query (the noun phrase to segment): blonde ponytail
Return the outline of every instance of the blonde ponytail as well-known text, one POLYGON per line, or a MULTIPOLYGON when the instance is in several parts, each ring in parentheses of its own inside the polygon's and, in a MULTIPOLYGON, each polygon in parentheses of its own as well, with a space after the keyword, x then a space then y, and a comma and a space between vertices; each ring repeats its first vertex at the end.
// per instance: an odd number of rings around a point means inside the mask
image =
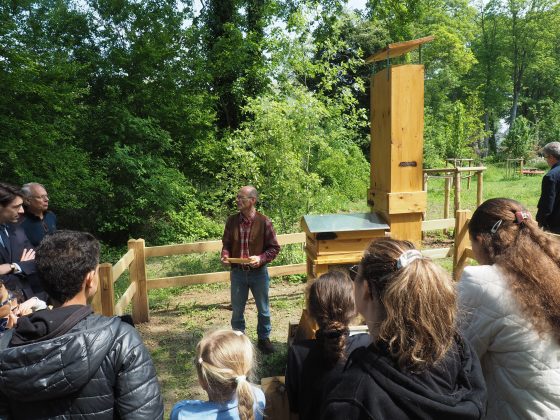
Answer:
POLYGON ((238 402, 239 415, 241 420, 254 420, 253 408, 255 400, 251 384, 246 380, 252 374, 254 363, 254 349, 249 339, 240 332, 228 330, 218 330, 205 336, 197 345, 195 363, 201 384, 206 390, 211 401, 223 403, 232 400, 236 395, 238 402))

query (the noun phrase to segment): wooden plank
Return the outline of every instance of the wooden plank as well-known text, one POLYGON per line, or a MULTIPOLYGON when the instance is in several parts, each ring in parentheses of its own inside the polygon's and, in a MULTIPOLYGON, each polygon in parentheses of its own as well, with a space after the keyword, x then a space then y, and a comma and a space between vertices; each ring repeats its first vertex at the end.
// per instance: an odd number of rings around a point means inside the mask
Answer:
POLYGON ((149 322, 149 312, 146 265, 145 248, 145 243, 144 239, 140 239, 136 240, 132 239, 128 241, 128 248, 134 250, 135 257, 133 262, 130 267, 130 279, 131 283, 136 283, 136 292, 133 296, 132 316, 135 323, 149 322))
POLYGON ((485 171, 487 168, 483 166, 479 166, 475 167, 459 167, 455 168, 457 172, 472 172, 485 171))
MULTIPOLYGON (((159 288, 186 286, 196 284, 208 284, 213 283, 228 282, 230 278, 230 271, 222 271, 224 272, 205 273, 180 276, 156 278, 148 280, 148 290, 159 288)), ((268 267, 269 275, 272 277, 276 277, 295 274, 306 274, 306 263, 298 264, 268 267)))
POLYGON ((370 238, 358 238, 360 239, 338 240, 324 240, 318 241, 318 251, 317 255, 327 255, 340 253, 341 254, 351 252, 363 252, 368 246, 372 239, 370 238))
POLYGON ((388 193, 388 212, 391 216, 393 214, 416 213, 423 213, 427 207, 427 193, 424 191, 417 191, 415 192, 398 192, 388 193))
POLYGON ((453 278, 458 282, 466 260, 465 249, 470 247, 470 241, 468 231, 468 223, 471 213, 469 210, 458 210, 456 214, 455 239, 453 261, 453 278))
POLYGON ((446 174, 452 174, 456 173, 455 168, 426 168, 428 169, 423 169, 423 172, 427 174, 439 174, 441 173, 445 175, 446 174))
POLYGON ((423 183, 423 142, 424 120, 424 65, 410 64, 391 68, 391 129, 390 146, 391 154, 389 159, 391 175, 390 187, 384 190, 391 193, 416 192, 422 191, 423 183))
POLYGON ((194 253, 215 252, 220 252, 222 248, 222 243, 220 239, 216 241, 208 241, 191 243, 171 245, 148 247, 146 248, 145 253, 146 257, 153 257, 178 255, 194 253))
POLYGON ((301 274, 306 274, 306 263, 301 264, 295 264, 279 266, 274 266, 268 267, 268 272, 271 277, 276 277, 288 275, 301 274))
POLYGON ((134 259, 135 254, 133 249, 129 249, 127 253, 114 265, 112 269, 113 271, 112 275, 113 277, 113 281, 117 281, 120 276, 122 275, 125 270, 127 270, 134 259))
POLYGON ((422 213, 409 213, 407 214, 396 214, 390 215, 391 237, 392 239, 408 240, 414 243, 419 248, 421 244, 422 220, 422 213))
POLYGON ((437 219, 427 220, 422 222, 422 231, 426 231, 443 229, 452 228, 455 226, 455 218, 446 218, 444 219, 437 219))
POLYGON ((431 41, 436 37, 432 36, 425 36, 427 37, 420 38, 413 40, 400 42, 396 43, 392 43, 382 50, 372 55, 365 60, 366 65, 367 64, 392 58, 402 55, 413 50, 417 48, 421 45, 431 41))
POLYGON ((333 255, 317 256, 316 263, 318 265, 327 264, 325 265, 346 264, 350 264, 359 262, 363 256, 363 252, 356 252, 354 253, 341 254, 333 255))
POLYGON ((437 259, 446 258, 450 256, 450 251, 453 249, 449 247, 445 248, 443 248, 425 249, 421 250, 421 251, 423 255, 432 259, 437 259))
MULTIPOLYGON (((217 240, 213 241, 206 241, 190 243, 170 245, 149 247, 144 248, 146 257, 153 257, 178 255, 194 253, 215 252, 220 252, 222 248, 222 244, 221 240, 217 240)), ((305 233, 300 232, 296 233, 276 235, 280 245, 284 245, 296 243, 305 243, 305 233)))
POLYGON ((108 263, 103 263, 99 265, 99 286, 101 293, 101 297, 102 311, 103 315, 108 316, 114 316, 114 281, 112 275, 112 265, 108 263))
POLYGON ((465 248, 464 253, 464 255, 468 258, 472 259, 476 259, 473 252, 471 248, 465 248))
POLYGON ((115 305, 115 315, 119 316, 123 315, 124 312, 134 297, 137 292, 137 283, 131 283, 125 292, 118 301, 115 305))
POLYGON ((481 171, 477 173, 477 206, 481 206, 483 199, 483 172, 481 171))
POLYGON ((179 287, 197 284, 205 284, 225 282, 229 281, 230 275, 229 271, 222 272, 199 274, 180 276, 157 278, 148 280, 148 290, 171 287, 179 287))

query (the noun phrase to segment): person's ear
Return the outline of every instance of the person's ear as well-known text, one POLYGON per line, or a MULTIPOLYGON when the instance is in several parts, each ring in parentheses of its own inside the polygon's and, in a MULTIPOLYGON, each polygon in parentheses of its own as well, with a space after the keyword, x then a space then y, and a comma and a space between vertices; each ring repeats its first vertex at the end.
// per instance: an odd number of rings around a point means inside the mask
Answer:
POLYGON ((98 272, 98 267, 96 267, 96 269, 91 271, 87 273, 84 281, 85 285, 86 294, 90 297, 94 295, 96 293, 98 286, 99 279, 98 272))

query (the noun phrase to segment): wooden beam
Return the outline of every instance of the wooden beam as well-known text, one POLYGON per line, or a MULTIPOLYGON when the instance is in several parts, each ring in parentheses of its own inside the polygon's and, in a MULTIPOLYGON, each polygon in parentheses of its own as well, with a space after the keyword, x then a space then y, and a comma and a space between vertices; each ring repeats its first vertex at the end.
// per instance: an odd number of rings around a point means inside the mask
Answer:
POLYGON ((422 231, 426 231, 443 229, 452 228, 455 226, 455 218, 448 218, 444 219, 437 219, 427 220, 422 222, 422 231))
POLYGON ((413 40, 389 44, 386 48, 372 55, 365 60, 365 63, 368 64, 378 61, 380 61, 399 56, 411 51, 417 48, 421 45, 431 41, 436 37, 432 36, 425 37, 413 40))
MULTIPOLYGON (((187 275, 183 276, 165 277, 148 280, 148 290, 158 288, 186 286, 196 284, 205 284, 225 282, 229 281, 230 277, 230 271, 219 272, 187 275)), ((276 277, 295 274, 306 274, 306 263, 302 264, 297 264, 268 267, 270 277, 276 277)))
POLYGON ((465 249, 470 248, 470 240, 468 232, 468 223, 471 213, 469 210, 458 210, 456 214, 455 239, 453 259, 453 278, 457 281, 459 280, 466 261, 465 249))
POLYGON ((114 316, 114 281, 112 275, 112 265, 108 263, 103 263, 99 265, 99 287, 101 294, 101 299, 102 311, 103 315, 108 316, 114 316))
POLYGON ((130 267, 130 279, 131 283, 136 283, 136 292, 133 296, 133 319, 135 323, 149 322, 149 313, 146 264, 145 251, 145 243, 144 239, 140 239, 136 240, 132 239, 128 241, 128 248, 134 250, 135 257, 133 263, 130 267))
POLYGON ((124 312, 134 297, 137 291, 137 283, 133 282, 129 286, 125 292, 118 301, 115 305, 115 315, 119 316, 123 315, 124 312))
MULTIPOLYGON (((145 249, 145 253, 146 257, 153 257, 177 255, 195 253, 216 252, 220 252, 222 248, 222 240, 215 240, 213 241, 205 241, 190 243, 170 245, 147 247, 145 249)), ((280 245, 286 245, 296 243, 305 243, 305 233, 300 232, 294 233, 277 235, 277 238, 280 245)))
POLYGON ((451 257, 450 252, 452 248, 448 247, 446 248, 441 248, 427 249, 421 250, 421 251, 423 255, 432 259, 437 259, 451 257))
POLYGON ((135 254, 133 249, 129 249, 128 251, 112 268, 113 272, 112 274, 114 283, 122 275, 125 270, 127 270, 134 259, 135 254))

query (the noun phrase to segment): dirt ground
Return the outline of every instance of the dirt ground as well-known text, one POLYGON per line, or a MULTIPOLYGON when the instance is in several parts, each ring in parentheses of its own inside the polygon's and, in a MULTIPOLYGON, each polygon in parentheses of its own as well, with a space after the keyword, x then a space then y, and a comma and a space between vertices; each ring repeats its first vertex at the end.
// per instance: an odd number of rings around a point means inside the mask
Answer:
MULTIPOLYGON (((229 284, 217 284, 181 290, 176 296, 171 296, 166 307, 150 311, 150 322, 137 326, 154 360, 162 388, 167 418, 174 403, 184 399, 206 399, 206 395, 198 383, 192 361, 197 343, 206 331, 222 328, 230 328, 230 320, 231 314, 229 284)), ((272 328, 271 340, 278 351, 271 356, 261 356, 255 381, 259 382, 261 377, 283 375, 287 350, 288 325, 290 321, 298 322, 304 305, 304 292, 306 284, 299 281, 291 281, 272 279, 270 293, 272 328)), ((254 301, 251 295, 245 311, 247 327, 246 333, 252 340, 256 340, 256 330, 257 314, 254 301)))

